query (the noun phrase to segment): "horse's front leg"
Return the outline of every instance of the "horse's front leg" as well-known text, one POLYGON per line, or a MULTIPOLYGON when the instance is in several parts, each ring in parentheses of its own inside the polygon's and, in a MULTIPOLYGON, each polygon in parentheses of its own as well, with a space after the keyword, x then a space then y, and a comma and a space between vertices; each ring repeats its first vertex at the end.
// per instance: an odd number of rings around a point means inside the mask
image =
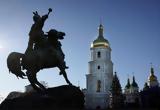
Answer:
POLYGON ((66 72, 64 70, 63 75, 63 76, 68 84, 71 85, 73 84, 68 80, 68 78, 66 72))
POLYGON ((65 70, 66 69, 69 67, 66 67, 66 65, 64 61, 60 60, 60 62, 58 66, 56 67, 58 67, 60 71, 60 75, 64 75, 63 76, 68 84, 71 85, 73 84, 69 81, 69 80, 67 76, 67 74, 65 70))
POLYGON ((44 84, 41 84, 36 78, 36 81, 35 81, 37 85, 41 88, 42 91, 45 91, 47 89, 42 85, 44 84))
POLYGON ((34 90, 36 90, 37 92, 40 92, 46 89, 42 84, 38 82, 37 78, 36 78, 36 72, 30 72, 28 71, 26 72, 28 79, 32 86, 34 90), (37 85, 39 85, 37 86, 37 85), (40 86, 38 87, 38 86, 40 86))

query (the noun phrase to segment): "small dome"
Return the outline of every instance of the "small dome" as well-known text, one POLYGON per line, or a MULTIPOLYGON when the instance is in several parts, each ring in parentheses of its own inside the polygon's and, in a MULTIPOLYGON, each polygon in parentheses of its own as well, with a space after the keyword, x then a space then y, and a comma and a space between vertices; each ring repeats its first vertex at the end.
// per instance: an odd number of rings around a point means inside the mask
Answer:
POLYGON ((109 47, 109 44, 108 40, 107 40, 102 37, 98 37, 97 39, 93 41, 92 47, 109 47))
POLYGON ((138 88, 138 85, 135 80, 135 77, 133 75, 133 81, 131 85, 133 87, 138 88))
POLYGON ((127 89, 129 89, 131 85, 130 86, 130 81, 128 77, 127 83, 125 87, 127 89))
POLYGON ((146 83, 148 82, 145 82, 143 90, 148 90, 149 88, 148 84, 146 83))
POLYGON ((148 79, 150 80, 148 81, 157 81, 157 77, 154 75, 154 71, 153 67, 151 67, 151 71, 150 75, 148 79))
POLYGON ((133 82, 132 85, 132 87, 138 87, 138 84, 135 82, 133 82))
POLYGON ((153 74, 152 73, 149 77, 149 81, 157 81, 157 77, 153 74))

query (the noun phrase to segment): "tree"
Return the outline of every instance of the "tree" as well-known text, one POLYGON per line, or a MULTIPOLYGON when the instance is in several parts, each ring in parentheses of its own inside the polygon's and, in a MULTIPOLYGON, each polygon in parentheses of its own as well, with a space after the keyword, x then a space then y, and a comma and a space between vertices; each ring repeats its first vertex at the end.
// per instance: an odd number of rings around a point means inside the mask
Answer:
POLYGON ((122 92, 121 86, 118 78, 116 72, 115 73, 113 77, 111 88, 111 92, 110 103, 110 107, 113 108, 122 108, 124 104, 124 98, 122 92))

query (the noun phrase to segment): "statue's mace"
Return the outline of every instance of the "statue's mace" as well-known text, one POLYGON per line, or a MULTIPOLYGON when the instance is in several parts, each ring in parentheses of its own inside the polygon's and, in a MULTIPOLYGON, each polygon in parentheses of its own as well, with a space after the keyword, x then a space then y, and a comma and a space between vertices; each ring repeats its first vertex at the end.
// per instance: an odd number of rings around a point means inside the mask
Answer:
POLYGON ((51 11, 52 13, 52 9, 50 7, 48 10, 48 15, 49 15, 51 11))

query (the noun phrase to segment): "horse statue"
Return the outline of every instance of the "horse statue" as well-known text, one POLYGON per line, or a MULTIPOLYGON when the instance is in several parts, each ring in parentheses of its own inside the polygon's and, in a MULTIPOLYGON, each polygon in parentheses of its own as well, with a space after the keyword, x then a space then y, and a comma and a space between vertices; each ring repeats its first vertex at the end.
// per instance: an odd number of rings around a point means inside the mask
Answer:
POLYGON ((59 40, 60 40, 64 39, 65 33, 57 31, 58 30, 52 29, 48 32, 48 35, 43 34, 42 28, 45 20, 47 18, 48 18, 49 13, 53 10, 49 9, 48 15, 45 15, 45 19, 43 18, 44 16, 40 17, 37 12, 35 13, 33 18, 35 19, 35 16, 39 17, 32 26, 30 33, 30 37, 29 41, 28 46, 25 53, 24 54, 22 53, 14 52, 10 53, 7 59, 7 64, 9 71, 10 72, 23 79, 27 77, 33 88, 38 91, 43 91, 47 89, 37 80, 36 76, 39 71, 43 69, 49 68, 58 67, 60 71, 60 75, 64 75, 63 76, 68 84, 71 85, 72 85, 67 76, 67 74, 65 70, 66 69, 68 68, 64 60, 64 56, 65 56, 61 48, 61 44, 59 40), (39 23, 38 25, 37 20, 39 23), (40 24, 41 22, 41 26, 40 24))

